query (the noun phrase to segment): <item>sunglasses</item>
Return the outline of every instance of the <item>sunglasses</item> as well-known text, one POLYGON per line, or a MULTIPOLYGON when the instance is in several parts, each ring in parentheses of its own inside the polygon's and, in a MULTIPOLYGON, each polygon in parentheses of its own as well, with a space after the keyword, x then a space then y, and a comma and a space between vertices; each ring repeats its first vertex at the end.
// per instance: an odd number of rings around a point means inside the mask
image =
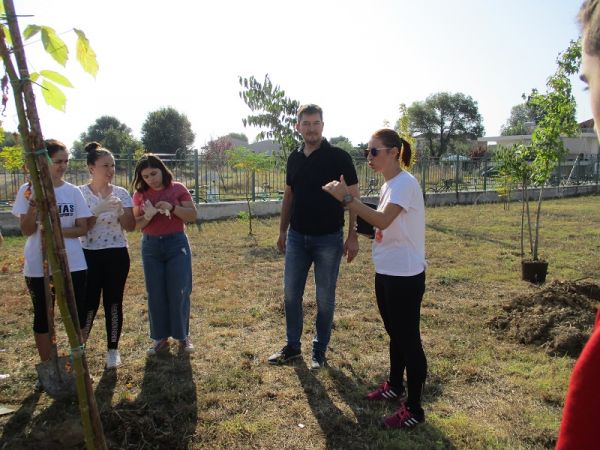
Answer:
POLYGON ((378 148, 372 147, 374 148, 366 149, 364 151, 364 157, 367 158, 370 153, 373 157, 377 157, 379 153, 383 150, 386 150, 390 148, 381 147, 383 148, 378 148))

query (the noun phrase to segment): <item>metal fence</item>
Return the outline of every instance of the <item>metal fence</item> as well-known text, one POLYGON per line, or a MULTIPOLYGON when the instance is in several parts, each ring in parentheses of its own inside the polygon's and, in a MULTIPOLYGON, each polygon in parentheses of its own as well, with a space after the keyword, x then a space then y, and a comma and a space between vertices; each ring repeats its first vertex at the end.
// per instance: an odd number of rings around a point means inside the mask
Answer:
MULTIPOLYGON (((185 160, 171 160, 165 161, 174 175, 175 180, 182 182, 189 189, 197 203, 245 200, 247 195, 254 201, 281 199, 285 186, 285 168, 278 165, 268 172, 253 172, 235 169, 229 166, 225 160, 221 161, 205 158, 202 154, 185 160)), ((419 181, 424 192, 501 191, 506 189, 506 181, 499 177, 494 163, 488 159, 474 159, 461 156, 454 158, 425 158, 418 161, 413 167, 411 171, 419 181)), ((599 183, 600 162, 597 154, 586 158, 561 161, 549 180, 550 186, 560 186, 599 183)), ((361 194, 365 196, 377 196, 384 177, 370 170, 364 158, 357 158, 354 162, 357 170, 361 194)), ((0 204, 5 205, 11 204, 20 185, 26 181, 25 175, 20 171, 7 171, 0 163, 0 204)), ((131 189, 136 160, 119 158, 116 162, 115 184, 131 189)), ((71 159, 65 179, 76 185, 85 184, 90 179, 85 160, 71 159)))

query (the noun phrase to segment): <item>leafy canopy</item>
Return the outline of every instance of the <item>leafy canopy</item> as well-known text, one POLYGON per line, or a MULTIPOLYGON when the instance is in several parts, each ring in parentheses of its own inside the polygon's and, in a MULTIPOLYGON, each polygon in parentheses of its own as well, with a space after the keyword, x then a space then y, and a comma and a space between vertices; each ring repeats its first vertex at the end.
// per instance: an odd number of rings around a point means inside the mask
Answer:
POLYGON ((262 83, 253 76, 246 78, 239 76, 239 83, 242 89, 239 94, 241 98, 251 110, 256 113, 248 116, 242 120, 244 126, 254 126, 268 129, 259 133, 256 140, 273 139, 281 145, 279 157, 285 160, 290 153, 300 144, 302 138, 295 128, 297 120, 296 115, 300 103, 287 97, 284 90, 271 82, 268 73, 262 83))
POLYGON ((429 141, 429 151, 431 156, 438 157, 446 153, 449 149, 453 140, 459 140, 474 139, 483 135, 484 129, 481 116, 478 110, 478 105, 471 97, 461 93, 452 94, 447 92, 441 92, 428 96, 425 101, 414 102, 407 110, 409 121, 408 131, 410 135, 421 134, 429 141))
POLYGON ((166 107, 149 113, 147 118, 143 124, 141 132, 142 135, 141 140, 145 149, 149 152, 163 154, 173 154, 180 158, 185 158, 191 150, 195 138, 195 134, 192 130, 190 121, 185 114, 179 112, 171 107, 166 107))
POLYGON ((112 151, 115 156, 125 157, 126 156, 133 156, 136 150, 142 146, 141 142, 134 137, 130 128, 113 116, 100 116, 93 124, 88 127, 87 131, 81 134, 79 140, 75 141, 73 145, 73 157, 77 158, 81 158, 85 157, 84 147, 87 142, 96 141, 108 149, 112 151))

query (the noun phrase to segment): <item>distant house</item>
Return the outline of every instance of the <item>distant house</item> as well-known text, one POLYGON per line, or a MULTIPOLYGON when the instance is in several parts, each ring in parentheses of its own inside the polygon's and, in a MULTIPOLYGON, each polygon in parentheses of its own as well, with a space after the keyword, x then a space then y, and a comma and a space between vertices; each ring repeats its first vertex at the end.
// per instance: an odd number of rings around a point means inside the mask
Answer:
MULTIPOLYGON (((596 158, 599 153, 599 144, 597 136, 594 130, 594 120, 590 119, 579 124, 581 132, 579 136, 573 138, 563 137, 562 140, 568 152, 566 159, 568 161, 572 161, 578 158, 586 160, 592 157, 596 158)), ((515 144, 524 144, 526 145, 531 143, 531 134, 525 135, 503 136, 488 136, 479 138, 478 141, 487 143, 488 151, 493 151, 495 146, 510 147, 515 144)))
POLYGON ((257 153, 263 153, 268 155, 272 155, 277 152, 281 149, 281 145, 273 140, 264 140, 248 145, 250 149, 257 153))

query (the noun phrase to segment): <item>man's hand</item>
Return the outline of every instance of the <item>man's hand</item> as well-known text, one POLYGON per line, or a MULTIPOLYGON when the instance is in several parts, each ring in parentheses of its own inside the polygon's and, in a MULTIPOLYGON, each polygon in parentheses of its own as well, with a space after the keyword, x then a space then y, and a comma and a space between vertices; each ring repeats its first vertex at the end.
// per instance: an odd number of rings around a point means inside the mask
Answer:
POLYGON ((347 262, 349 263, 353 261, 357 255, 359 250, 358 236, 356 232, 352 231, 345 242, 344 247, 344 255, 347 256, 347 262))
POLYGON ((280 232, 279 237, 277 242, 277 246, 278 250, 281 254, 285 254, 286 246, 286 244, 287 232, 280 232))

